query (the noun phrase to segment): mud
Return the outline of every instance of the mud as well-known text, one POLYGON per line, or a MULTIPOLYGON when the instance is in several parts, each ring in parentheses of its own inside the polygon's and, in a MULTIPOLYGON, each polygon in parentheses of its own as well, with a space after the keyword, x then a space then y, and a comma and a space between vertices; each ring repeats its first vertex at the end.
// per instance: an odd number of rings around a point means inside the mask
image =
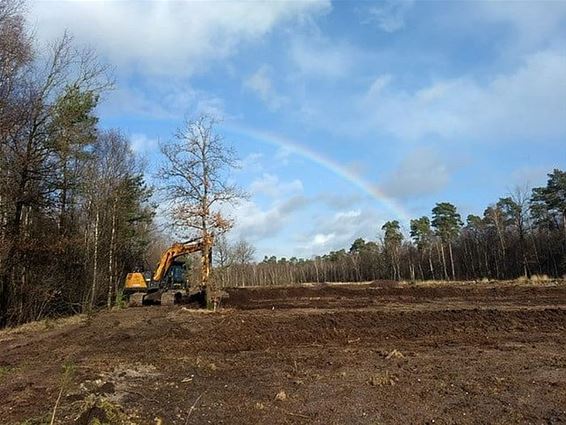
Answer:
POLYGON ((232 289, 219 312, 212 313, 179 307, 146 307, 99 313, 94 317, 0 333, 0 423, 47 423, 63 384, 63 395, 57 410, 56 423, 82 423, 95 417, 145 424, 225 423, 230 424, 342 424, 410 423, 461 424, 528 423, 557 424, 566 422, 566 284, 539 286, 500 284, 439 285, 435 286, 373 285, 320 285, 313 287, 232 289), (72 365, 73 374, 64 382, 63 365, 72 365))

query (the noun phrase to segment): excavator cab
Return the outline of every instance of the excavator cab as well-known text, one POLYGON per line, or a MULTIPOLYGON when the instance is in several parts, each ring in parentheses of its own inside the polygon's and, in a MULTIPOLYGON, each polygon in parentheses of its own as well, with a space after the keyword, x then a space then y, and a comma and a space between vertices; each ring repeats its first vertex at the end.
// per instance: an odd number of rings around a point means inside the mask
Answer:
POLYGON ((187 289, 187 271, 186 262, 181 260, 175 260, 168 271, 161 283, 161 288, 169 290, 174 289, 187 289))

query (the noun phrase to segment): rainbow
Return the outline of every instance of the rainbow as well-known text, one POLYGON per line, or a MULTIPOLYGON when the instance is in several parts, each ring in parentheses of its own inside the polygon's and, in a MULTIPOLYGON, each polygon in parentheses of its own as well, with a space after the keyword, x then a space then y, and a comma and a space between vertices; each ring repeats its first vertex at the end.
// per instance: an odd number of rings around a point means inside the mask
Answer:
POLYGON ((395 215, 399 219, 408 224, 410 220, 410 215, 394 200, 385 194, 378 186, 371 183, 354 171, 334 160, 302 144, 280 135, 261 130, 230 126, 227 128, 241 135, 254 139, 256 141, 285 149, 323 167, 331 172, 349 182, 377 201, 395 215))

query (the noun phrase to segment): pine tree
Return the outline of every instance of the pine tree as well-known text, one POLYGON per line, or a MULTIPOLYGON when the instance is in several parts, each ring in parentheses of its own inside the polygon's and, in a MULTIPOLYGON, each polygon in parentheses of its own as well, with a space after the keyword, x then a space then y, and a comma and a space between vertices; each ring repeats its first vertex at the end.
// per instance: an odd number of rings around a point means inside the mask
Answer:
POLYGON ((448 279, 448 275, 444 251, 444 244, 448 245, 451 263, 452 279, 455 279, 455 269, 452 246, 453 240, 458 236, 461 225, 462 227, 461 217, 456 208, 453 204, 446 202, 436 204, 432 211, 433 220, 432 221, 432 225, 436 230, 437 235, 440 237, 441 241, 442 258, 445 278, 448 279))

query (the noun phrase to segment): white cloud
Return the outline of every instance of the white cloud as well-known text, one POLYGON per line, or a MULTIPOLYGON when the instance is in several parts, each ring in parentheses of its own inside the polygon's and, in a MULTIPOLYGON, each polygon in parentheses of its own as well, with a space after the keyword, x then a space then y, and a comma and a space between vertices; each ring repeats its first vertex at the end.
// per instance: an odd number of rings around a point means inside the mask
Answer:
POLYGON ((431 135, 458 142, 461 138, 482 138, 491 141, 502 139, 540 139, 566 136, 566 101, 566 54, 562 51, 544 51, 525 57, 522 65, 513 71, 495 76, 486 82, 480 82, 470 77, 464 77, 436 82, 412 92, 397 90, 390 84, 380 84, 376 95, 375 81, 369 89, 365 99, 360 107, 371 116, 371 126, 388 132, 402 139, 416 140, 431 135))
POLYGON ((390 175, 383 186, 384 191, 391 197, 400 198, 416 198, 429 195, 434 194, 445 188, 450 179, 448 166, 440 159, 437 153, 429 149, 418 148, 405 157, 394 171, 390 175))
POLYGON ((187 75, 199 70, 210 61, 229 57, 244 43, 261 39, 277 26, 328 11, 331 7, 328 0, 279 2, 228 2, 156 1, 97 1, 80 0, 76 1, 37 1, 32 3, 32 23, 36 28, 39 38, 49 40, 60 36, 65 27, 81 42, 94 46, 115 64, 154 74, 187 75))
POLYGON ((158 150, 158 138, 151 138, 144 134, 135 133, 130 136, 131 146, 132 149, 135 153, 142 154, 158 150))
POLYGON ((336 235, 334 233, 326 234, 316 233, 313 238, 312 245, 313 247, 324 246, 328 244, 331 240, 335 238, 336 235))
MULTIPOLYGON (((199 115, 204 114, 212 116, 218 119, 224 119, 228 116, 226 115, 224 101, 217 97, 204 95, 199 98, 194 107, 194 114, 199 115)), ((187 114, 187 110, 185 109, 185 115, 187 114)))
POLYGON ((297 179, 287 182, 283 182, 275 175, 267 173, 263 173, 262 177, 252 182, 248 190, 254 195, 263 194, 269 196, 269 197, 278 199, 289 194, 293 194, 302 193, 303 189, 303 185, 301 180, 297 179))
POLYGON ((251 195, 251 199, 244 200, 234 207, 230 207, 225 213, 235 219, 235 226, 230 233, 230 238, 234 240, 247 240, 251 242, 256 242, 277 237, 281 230, 291 222, 297 213, 313 202, 303 195, 303 185, 300 180, 282 181, 276 175, 265 173, 261 177, 252 182, 247 190, 251 195), (268 199, 259 199, 257 195, 266 195, 268 199))
POLYGON ((102 104, 101 109, 109 114, 121 115, 130 113, 154 119, 178 119, 183 117, 205 113, 222 118, 226 117, 223 100, 200 90, 193 89, 189 82, 183 79, 169 79, 163 80, 153 79, 149 80, 139 81, 137 85, 122 84, 117 90, 109 93, 107 101, 102 104))
POLYGON ((466 15, 469 21, 470 15, 478 16, 482 23, 491 22, 508 24, 514 29, 513 40, 513 49, 523 50, 542 45, 553 39, 559 42, 564 42, 563 37, 558 36, 566 24, 566 2, 562 1, 518 1, 510 3, 505 1, 492 1, 473 2, 473 9, 466 15))
POLYGON ((258 70, 244 81, 244 87, 253 92, 272 110, 277 110, 288 100, 278 94, 274 88, 271 76, 272 72, 272 68, 266 65, 262 65, 258 70))
POLYGON ((368 91, 367 96, 373 99, 381 95, 382 93, 390 83, 392 79, 392 75, 381 75, 376 78, 372 83, 368 91))
POLYGON ((275 154, 274 159, 279 163, 284 165, 288 165, 290 161, 291 156, 294 152, 286 146, 281 146, 283 147, 278 147, 278 148, 275 154))
POLYGON ((322 216, 316 220, 317 224, 310 233, 300 235, 296 239, 296 248, 294 252, 299 256, 308 257, 325 254, 332 250, 349 249, 350 245, 356 238, 361 237, 367 240, 375 240, 377 234, 383 223, 383 220, 377 212, 369 207, 362 210, 346 210, 337 212, 331 216, 326 215, 322 216))
POLYGON ((322 203, 328 207, 333 210, 338 210, 346 208, 359 203, 364 199, 364 195, 359 192, 349 193, 323 192, 318 194, 315 198, 316 202, 322 203))
POLYGON ((238 169, 243 172, 262 172, 264 168, 262 162, 264 155, 258 152, 252 152, 246 156, 238 162, 238 169))
POLYGON ((407 13, 414 4, 414 0, 385 0, 370 7, 367 12, 368 14, 364 22, 375 22, 379 28, 383 31, 390 33, 400 30, 405 27, 405 18, 407 13))
POLYGON ((337 212, 334 216, 334 220, 338 221, 338 220, 346 218, 347 219, 355 218, 360 217, 361 213, 361 210, 357 209, 356 210, 352 210, 337 212))
POLYGON ((511 177, 514 184, 520 187, 525 186, 530 187, 534 187, 540 185, 544 185, 547 179, 547 175, 553 168, 553 166, 547 165, 548 166, 536 165, 525 165, 520 167, 513 171, 511 177))
POLYGON ((340 44, 336 43, 332 43, 319 37, 307 40, 300 38, 296 39, 293 43, 290 51, 291 59, 302 74, 312 77, 337 78, 343 77, 348 74, 356 62, 359 51, 354 47, 344 43, 340 44))
POLYGON ((252 200, 247 200, 243 201, 232 210, 231 214, 235 220, 235 226, 231 231, 230 235, 233 240, 246 240, 251 242, 255 242, 263 240, 267 238, 273 238, 291 221, 292 216, 309 204, 310 202, 307 198, 301 195, 296 195, 289 197, 277 200, 271 203, 267 208, 263 208, 257 203, 252 200))

